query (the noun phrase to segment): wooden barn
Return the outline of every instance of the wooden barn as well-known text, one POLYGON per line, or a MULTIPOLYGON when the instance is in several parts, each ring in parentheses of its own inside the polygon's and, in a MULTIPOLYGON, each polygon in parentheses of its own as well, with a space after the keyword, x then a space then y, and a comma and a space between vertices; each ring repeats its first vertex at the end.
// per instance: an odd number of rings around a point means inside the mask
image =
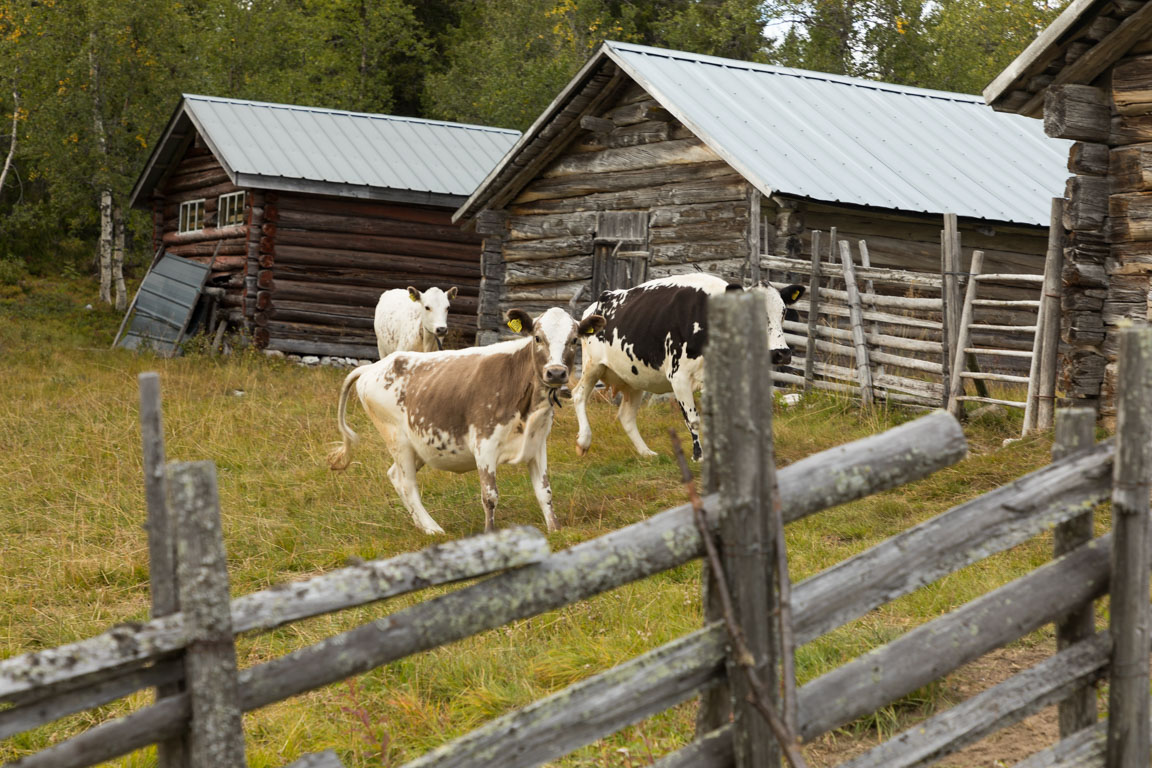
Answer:
POLYGON ((1125 321, 1145 324, 1152 316, 1152 13, 1152 4, 1141 0, 1076 0, 1013 62, 985 89, 985 99, 995 109, 1043 119, 1044 130, 1052 137, 1075 140, 1067 156, 1067 204, 1064 224, 1069 233, 1064 253, 1060 369, 1065 398, 1069 405, 1096 407, 1105 424, 1114 424, 1118 329, 1125 321))
POLYGON ((1042 273, 1052 198, 1063 190, 1065 148, 1046 139, 1034 121, 993 112, 980 98, 606 41, 458 211, 454 220, 472 223, 485 238, 480 316, 481 343, 495 339, 501 312, 515 306, 533 311, 555 304, 585 305, 604 289, 686 271, 703 270, 737 280, 768 278, 766 255, 807 257, 811 232, 836 227, 843 238, 868 240, 873 265, 940 272, 941 213, 957 213, 965 251, 985 249, 988 272, 1042 273))
POLYGON ((376 358, 372 312, 381 292, 391 288, 459 287, 449 320, 450 332, 461 345, 474 340, 479 292, 481 239, 451 223, 452 213, 519 137, 519 132, 486 127, 277 104, 185 95, 158 141, 132 193, 131 205, 153 211, 155 248, 213 265, 209 284, 227 289, 221 302, 231 323, 248 330, 257 346, 286 353, 376 358))

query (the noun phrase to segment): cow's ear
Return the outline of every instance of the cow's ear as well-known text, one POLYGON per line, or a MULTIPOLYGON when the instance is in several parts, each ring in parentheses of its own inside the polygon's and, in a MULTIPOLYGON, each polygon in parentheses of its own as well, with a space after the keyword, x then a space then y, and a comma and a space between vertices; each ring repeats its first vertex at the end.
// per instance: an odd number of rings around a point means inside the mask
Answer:
POLYGON ((801 285, 797 285, 793 284, 788 286, 780 291, 780 293, 786 305, 794 304, 805 292, 805 287, 801 285))
POLYGON ((578 335, 592 335, 603 329, 606 323, 605 318, 597 314, 593 314, 583 319, 578 326, 578 335))
POLYGON ((529 314, 523 310, 514 308, 507 311, 505 316, 508 327, 514 332, 524 335, 532 333, 533 329, 533 322, 529 314))
POLYGON ((447 291, 446 295, 449 300, 451 300, 455 298, 458 292, 457 286, 453 286, 447 291))
POLYGON ((728 283, 725 289, 725 293, 726 292, 744 291, 743 286, 733 283, 728 283))
POLYGON ((410 285, 407 289, 410 300, 414 302, 419 302, 421 299, 421 293, 415 288, 410 285))

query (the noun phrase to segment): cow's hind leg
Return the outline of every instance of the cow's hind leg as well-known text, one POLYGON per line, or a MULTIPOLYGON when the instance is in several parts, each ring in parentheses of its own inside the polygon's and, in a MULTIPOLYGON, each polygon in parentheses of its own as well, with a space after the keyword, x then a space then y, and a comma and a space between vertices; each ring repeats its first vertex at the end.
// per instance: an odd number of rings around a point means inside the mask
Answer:
POLYGON ((546 443, 541 449, 536 457, 527 462, 533 487, 539 504, 544 515, 548 531, 557 531, 559 527, 553 512, 552 495, 547 469, 546 443))
POLYGON ((416 476, 417 471, 423 466, 423 461, 410 449, 393 451, 395 461, 387 473, 402 501, 409 512, 416 526, 426 534, 443 534, 444 531, 429 514, 422 503, 416 476))
POLYGON ((674 395, 681 408, 684 418, 692 439, 693 447, 693 459, 699 461, 702 455, 702 450, 699 437, 700 432, 699 425, 699 415, 695 404, 693 383, 690 376, 682 372, 678 372, 670 377, 670 382, 672 386, 674 395))
POLYGON ((638 454, 642 456, 654 456, 659 455, 648 447, 639 432, 636 422, 637 415, 643 396, 643 391, 626 387, 620 387, 621 401, 618 411, 617 417, 625 433, 629 438, 638 454))
POLYGON ((582 456, 588 451, 591 441, 591 431, 586 409, 588 399, 606 369, 602 363, 591 363, 587 361, 579 382, 573 390, 573 402, 578 422, 577 455, 582 456))

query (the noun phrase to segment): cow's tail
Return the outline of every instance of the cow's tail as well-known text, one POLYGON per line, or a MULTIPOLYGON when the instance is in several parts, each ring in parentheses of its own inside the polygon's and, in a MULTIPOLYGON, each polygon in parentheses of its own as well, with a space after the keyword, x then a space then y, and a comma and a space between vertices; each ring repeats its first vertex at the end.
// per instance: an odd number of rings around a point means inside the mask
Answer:
POLYGON ((368 366, 360 366, 347 375, 342 385, 340 393, 337 418, 338 426, 343 441, 334 446, 327 456, 331 470, 342 471, 349 465, 351 449, 358 440, 358 436, 349 427, 346 422, 346 407, 350 391, 355 383, 368 366))

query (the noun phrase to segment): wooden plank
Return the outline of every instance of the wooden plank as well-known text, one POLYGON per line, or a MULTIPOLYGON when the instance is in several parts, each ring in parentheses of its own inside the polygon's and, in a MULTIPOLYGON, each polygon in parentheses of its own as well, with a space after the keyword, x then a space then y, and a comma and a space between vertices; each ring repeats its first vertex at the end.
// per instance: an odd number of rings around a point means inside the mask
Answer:
POLYGON ((286 768, 344 768, 343 764, 339 759, 335 752, 331 750, 326 750, 319 753, 314 753, 302 756, 295 761, 284 767, 286 768))
POLYGON ((732 725, 726 724, 701 736, 697 740, 675 752, 665 755, 651 764, 651 768, 731 768, 734 758, 732 750, 732 725))
POLYGON ((964 376, 965 356, 961 350, 968 346, 971 334, 970 329, 978 283, 978 278, 983 266, 984 252, 978 250, 973 252, 970 267, 970 278, 967 285, 964 302, 957 326, 956 353, 951 365, 951 378, 948 390, 949 394, 948 411, 959 418, 962 409, 958 397, 964 394, 963 383, 964 376))
MULTIPOLYGON (((713 406, 710 440, 715 464, 711 469, 720 497, 719 549, 732 598, 734 616, 766 690, 774 692, 772 704, 777 712, 784 711, 779 693, 780 633, 776 618, 779 614, 778 585, 771 506, 778 502, 774 467, 771 416, 773 408, 771 365, 766 355, 746 355, 746 349, 768 349, 765 298, 754 292, 736 292, 711 297, 708 301, 709 342, 705 354, 705 376, 709 384, 713 406)), ((726 666, 731 699, 735 764, 738 768, 780 764, 781 750, 770 727, 751 702, 755 695, 738 659, 729 654, 726 666)))
POLYGON ((1103 142, 1109 139, 1110 123, 1109 98, 1101 89, 1086 85, 1066 84, 1057 84, 1046 89, 1043 95, 1045 133, 1052 138, 1070 139, 1078 141, 1103 142))
POLYGON ((647 169, 663 168, 679 165, 691 165, 717 162, 721 158, 698 138, 691 138, 574 154, 562 157, 545 168, 539 175, 540 180, 590 174, 610 175, 647 169))
POLYGON ((821 289, 820 284, 821 263, 820 256, 820 231, 812 231, 810 243, 811 251, 811 268, 808 293, 808 307, 807 330, 804 376, 804 390, 808 391, 814 378, 812 365, 814 361, 815 354, 816 332, 818 321, 821 289))
POLYGON ((1108 582, 1110 535, 1094 541, 942 617, 922 625, 894 641, 808 683, 800 691, 800 733, 805 742, 886 705, 970 661, 1019 638, 1077 606, 1106 592, 1108 582))
POLYGON ((194 767, 245 768, 244 735, 237 681, 237 663, 231 621, 227 564, 222 534, 215 468, 211 461, 168 464, 166 482, 168 505, 174 516, 178 597, 184 621, 187 643, 184 656, 186 686, 190 700, 191 716, 187 731, 188 764, 194 767))
POLYGON ((1106 765, 1110 768, 1147 768, 1150 748, 1149 711, 1149 634, 1150 630, 1149 573, 1152 556, 1149 551, 1149 498, 1152 491, 1152 375, 1152 328, 1126 328, 1119 331, 1117 391, 1117 443, 1112 501, 1113 519, 1112 563, 1113 567, 1110 601, 1110 633, 1113 639, 1109 693, 1109 722, 1106 765))
MULTIPOLYGON (((940 289, 941 281, 938 276, 919 272, 874 267, 866 269, 857 269, 858 278, 904 285, 940 289)), ((777 256, 764 255, 761 259, 762 268, 786 271, 793 271, 807 274, 811 274, 811 265, 805 260, 793 259, 777 256)), ((824 262, 821 269, 834 277, 842 277, 843 269, 840 264, 824 262)))
POLYGON ((873 404, 873 390, 872 373, 865 336, 863 313, 849 241, 843 240, 839 244, 839 250, 844 272, 844 279, 848 295, 857 374, 860 387, 862 404, 866 408, 873 404))
MULTIPOLYGON (((175 555, 175 526, 167 506, 166 474, 161 392, 158 373, 149 372, 138 375, 139 401, 147 519, 151 613, 153 619, 176 613, 179 609, 175 555)), ((158 768, 183 768, 188 765, 188 746, 183 734, 158 744, 158 768)), ((155 690, 158 699, 177 694, 181 689, 179 684, 171 681, 155 690)), ((174 665, 179 675, 183 676, 183 662, 178 660, 174 665)))
POLYGON ((810 641, 886 603, 997 552, 1003 551, 1081 514, 1109 497, 1113 444, 1102 443, 1089 452, 1068 457, 1029 474, 1012 483, 957 506, 874 547, 813 576, 797 585, 796 613, 798 617, 795 628, 798 642, 810 641))
POLYGON ((963 395, 957 398, 962 401, 977 402, 1024 409, 1025 405, 1024 401, 1017 401, 993 398, 978 395, 974 396, 963 395))
POLYGON ((1070 691, 1093 683, 1107 667, 1111 642, 1107 633, 1083 641, 929 719, 906 730, 856 758, 841 764, 839 768, 921 768, 961 749, 998 730, 1008 727, 1058 701, 1070 691))
POLYGON ((685 636, 616 667, 575 684, 502 717, 404 764, 403 768, 472 768, 499 765, 505 768, 530 768, 560 757, 689 698, 718 679, 723 673, 727 635, 715 624, 685 636))
MULTIPOLYGON (((1087 408, 1057 410, 1055 421, 1055 433, 1052 455, 1053 461, 1058 461, 1078 451, 1092 448, 1095 441, 1095 411, 1087 408)), ((1094 686, 1084 685, 1077 687, 1061 700, 1058 715, 1061 737, 1066 738, 1096 722, 1097 717, 1096 694, 1094 686)), ((1071 612, 1056 623, 1057 651, 1063 651, 1093 636, 1095 629, 1095 609, 1091 602, 1071 612)), ((1093 511, 1089 509, 1082 514, 1059 524, 1054 531, 1054 557, 1059 557, 1090 541, 1093 535, 1093 511)))

